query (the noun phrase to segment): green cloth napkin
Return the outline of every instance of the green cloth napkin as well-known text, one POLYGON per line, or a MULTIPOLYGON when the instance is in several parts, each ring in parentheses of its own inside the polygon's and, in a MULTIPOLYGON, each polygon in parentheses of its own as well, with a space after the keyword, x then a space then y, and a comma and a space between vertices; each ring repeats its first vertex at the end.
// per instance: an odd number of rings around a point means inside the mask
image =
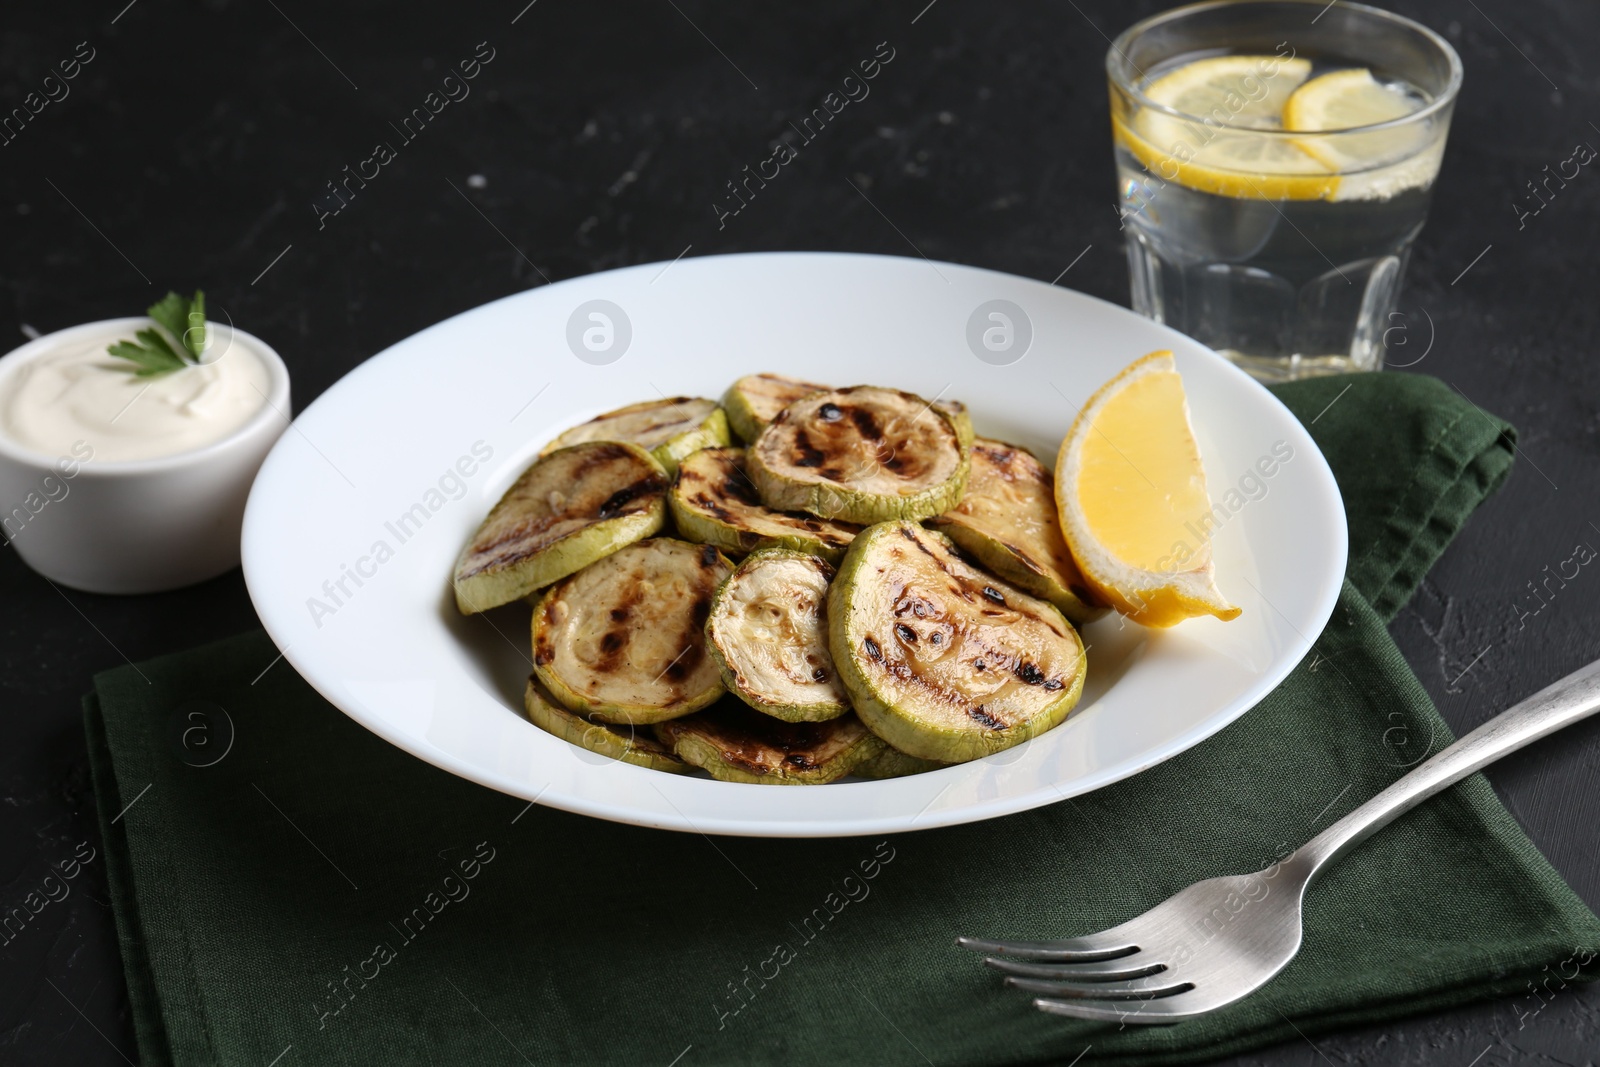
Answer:
POLYGON ((1340 862, 1309 893, 1303 951, 1258 995, 1205 1019, 1170 1028, 1120 1028, 1045 1017, 952 942, 958 934, 1042 938, 1086 933, 1123 921, 1198 878, 1257 870, 1359 804, 1451 737, 1384 626, 1475 506, 1508 475, 1512 431, 1429 378, 1386 373, 1286 385, 1277 394, 1308 424, 1339 476, 1350 512, 1352 567, 1335 616, 1312 653, 1266 701, 1209 741, 1126 782, 1038 810, 976 825, 884 837, 825 840, 720 839, 622 826, 537 807, 446 775, 363 731, 281 665, 252 682, 277 652, 261 632, 101 675, 86 703, 87 730, 115 910, 141 1054, 146 1065, 265 1064, 870 1064, 1181 1063, 1498 995, 1525 994, 1543 966, 1566 973, 1600 947, 1600 926, 1476 776, 1404 817, 1340 862))

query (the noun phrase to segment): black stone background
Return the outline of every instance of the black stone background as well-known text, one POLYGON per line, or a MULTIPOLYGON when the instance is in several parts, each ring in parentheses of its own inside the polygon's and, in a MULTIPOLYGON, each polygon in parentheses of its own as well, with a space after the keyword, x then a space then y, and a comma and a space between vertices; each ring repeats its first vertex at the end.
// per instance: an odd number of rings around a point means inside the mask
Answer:
MULTIPOLYGON (((440 319, 520 289, 622 265, 744 250, 818 249, 928 256, 1051 280, 1078 259, 1061 283, 1125 304, 1125 267, 1115 218, 1102 61, 1108 35, 1163 4, 1110 2, 717 4, 688 0, 593 4, 554 0, 434 4, 313 4, 302 0, 63 0, 7 5, 0 15, 0 107, 14 107, 85 40, 96 58, 12 143, 0 147, 0 339, 138 311, 168 287, 200 287, 289 360, 298 409, 369 355, 440 319), (898 53, 863 104, 853 105, 725 230, 711 208, 724 183, 885 39, 898 53), (496 51, 465 101, 453 105, 320 232, 312 202, 346 163, 352 165, 482 40, 496 51)), ((1584 141, 1600 146, 1600 6, 1556 0, 1407 0, 1396 7, 1444 32, 1464 56, 1467 76, 1432 214, 1410 268, 1395 358, 1442 377, 1521 428, 1521 456, 1508 487, 1478 514, 1392 628, 1411 663, 1458 733, 1595 656, 1600 639, 1600 574, 1587 569, 1540 612, 1518 623, 1518 599, 1581 540, 1600 548, 1600 370, 1593 251, 1600 228, 1600 177, 1590 168, 1519 224, 1518 193, 1584 141)), ((62 594, 0 550, 0 903, 16 903, 81 839, 97 840, 78 704, 93 672, 247 629, 255 620, 238 571, 184 592, 131 599, 62 594)), ((0 1064, 116 1064, 136 1057, 101 864, 93 863, 65 903, 51 906, 0 957, 0 1064)), ((1600 989, 1562 991, 1549 1005, 1525 997, 1238 1057, 1236 1064, 1594 1064, 1600 1051, 1600 989)), ((1489 776, 1510 809, 1590 906, 1600 905, 1600 720, 1496 765, 1489 776)))

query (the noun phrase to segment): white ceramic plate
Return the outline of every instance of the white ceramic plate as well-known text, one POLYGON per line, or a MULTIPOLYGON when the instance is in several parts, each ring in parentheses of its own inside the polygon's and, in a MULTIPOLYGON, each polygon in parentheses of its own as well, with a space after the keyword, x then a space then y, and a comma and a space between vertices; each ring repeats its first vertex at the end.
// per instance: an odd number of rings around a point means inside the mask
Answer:
POLYGON ((249 499, 242 544, 247 586, 264 625, 290 664, 333 704, 382 737, 434 765, 502 792, 573 812, 658 828, 760 836, 837 836, 921 829, 985 819, 1061 800, 1127 777, 1195 745, 1247 711, 1291 671, 1330 617, 1343 576, 1347 537, 1342 502, 1328 466, 1298 421, 1264 389, 1201 344, 1116 306, 1034 280, 925 260, 836 254, 762 254, 700 258, 597 274, 511 296, 433 326, 368 360, 303 411, 266 460, 249 499), (529 657, 528 607, 516 604, 473 619, 457 615, 448 583, 458 550, 493 503, 552 435, 609 408, 666 395, 718 396, 739 375, 767 370, 841 384, 876 383, 967 402, 979 433, 1023 444, 1050 463, 1078 404, 1133 359, 1159 347, 1176 352, 1221 521, 1213 543, 1220 588, 1244 609, 1237 621, 1196 620, 1159 632, 1107 618, 1085 628, 1090 664, 1082 702, 1062 726, 1020 747, 971 763, 902 779, 793 788, 742 785, 650 771, 601 758, 533 727, 520 710, 529 657), (995 299, 1013 303, 1009 350, 1004 321, 973 313, 995 299))

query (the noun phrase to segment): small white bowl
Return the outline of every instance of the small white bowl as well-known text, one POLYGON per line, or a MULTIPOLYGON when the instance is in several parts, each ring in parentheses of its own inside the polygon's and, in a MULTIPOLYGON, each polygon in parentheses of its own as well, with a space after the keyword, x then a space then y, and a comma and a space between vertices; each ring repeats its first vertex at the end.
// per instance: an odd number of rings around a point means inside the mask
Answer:
MULTIPOLYGON (((289 372, 277 353, 258 338, 225 325, 207 324, 221 342, 237 337, 260 354, 270 381, 268 400, 254 416, 227 436, 201 447, 151 459, 111 461, 50 456, 22 446, 0 433, 0 534, 30 567, 58 584, 93 593, 134 594, 171 590, 211 578, 239 565, 242 517, 251 484, 266 455, 286 427, 290 408, 289 372)), ((90 322, 39 337, 0 358, 0 382, 15 367, 81 335, 122 327, 128 335, 150 324, 145 317, 90 322)))

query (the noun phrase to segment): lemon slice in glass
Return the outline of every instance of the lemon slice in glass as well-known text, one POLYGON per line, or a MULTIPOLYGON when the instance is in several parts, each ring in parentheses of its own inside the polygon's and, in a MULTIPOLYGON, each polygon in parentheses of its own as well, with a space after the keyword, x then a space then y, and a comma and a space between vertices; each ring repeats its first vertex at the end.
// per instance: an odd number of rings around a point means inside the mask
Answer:
POLYGON ((1422 125, 1409 125, 1368 132, 1337 133, 1400 119, 1420 109, 1423 103, 1402 90, 1378 82, 1367 68, 1337 70, 1306 81, 1285 98, 1282 114, 1284 128, 1291 131, 1331 132, 1331 136, 1296 138, 1293 143, 1334 171, 1347 172, 1361 171, 1401 161, 1418 152, 1428 132, 1422 125))
POLYGON ((1337 177, 1319 159, 1307 155, 1289 139, 1273 134, 1282 129, 1280 115, 1287 100, 1308 77, 1312 66, 1306 59, 1231 54, 1190 62, 1157 78, 1143 90, 1148 99, 1184 114, 1185 118, 1147 108, 1137 111, 1130 124, 1114 116, 1114 135, 1150 172, 1193 189, 1238 198, 1279 199, 1313 199, 1330 197, 1337 186, 1337 177))
POLYGON ((1143 90, 1150 100, 1201 119, 1210 118, 1229 125, 1269 129, 1281 129, 1280 118, 1287 99, 1309 76, 1311 65, 1306 59, 1272 56, 1226 55, 1189 62, 1157 78, 1143 90))
POLYGON ((1216 589, 1209 536, 1216 525, 1182 384, 1171 351, 1158 351, 1139 359, 1106 384, 1084 405, 1063 441, 1057 463, 1056 497, 1063 534, 1071 553, 1088 583, 1121 613, 1145 625, 1165 628, 1192 616, 1209 615, 1228 621, 1241 613, 1216 589))

